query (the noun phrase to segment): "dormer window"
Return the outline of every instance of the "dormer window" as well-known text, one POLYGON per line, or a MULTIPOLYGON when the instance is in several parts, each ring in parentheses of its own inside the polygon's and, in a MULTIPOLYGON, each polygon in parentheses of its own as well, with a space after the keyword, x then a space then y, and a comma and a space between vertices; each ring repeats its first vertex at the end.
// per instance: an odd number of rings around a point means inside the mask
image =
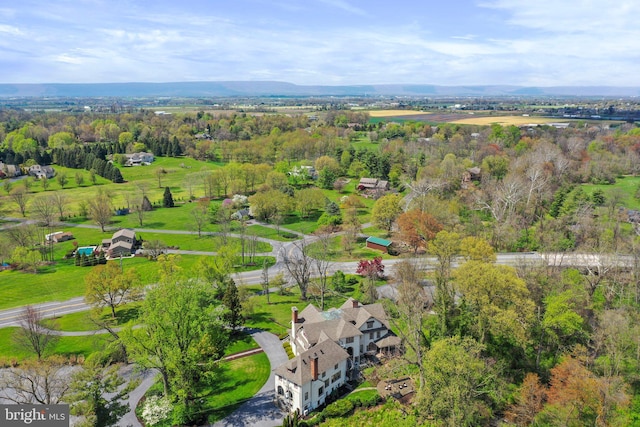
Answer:
POLYGON ((374 324, 374 321, 372 320, 368 321, 367 322, 367 329, 369 329, 373 328, 374 324))

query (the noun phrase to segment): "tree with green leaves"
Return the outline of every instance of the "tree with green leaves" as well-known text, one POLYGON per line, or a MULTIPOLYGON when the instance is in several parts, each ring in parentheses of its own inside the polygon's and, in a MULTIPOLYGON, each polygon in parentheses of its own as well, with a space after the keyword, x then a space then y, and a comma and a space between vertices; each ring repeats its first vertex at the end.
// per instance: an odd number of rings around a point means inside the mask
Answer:
POLYGON ((437 258, 435 269, 436 290, 435 297, 435 310, 438 317, 438 323, 440 327, 440 334, 442 337, 449 336, 453 330, 452 321, 456 311, 455 302, 455 288, 451 285, 452 265, 460 249, 460 235, 454 232, 449 232, 444 230, 439 232, 433 240, 429 242, 428 248, 428 252, 437 258))
POLYGON ((454 426, 459 427, 485 425, 491 418, 493 410, 503 391, 496 364, 491 360, 485 359, 482 355, 484 347, 471 338, 452 337, 436 341, 425 355, 423 365, 425 370, 424 383, 420 384, 417 394, 416 404, 419 411, 424 416, 437 421, 438 425, 454 426))
POLYGON ((64 189, 65 185, 69 182, 69 180, 65 172, 58 172, 56 175, 56 179, 61 188, 64 189))
POLYGON ((140 279, 135 269, 127 269, 124 273, 118 264, 112 261, 104 265, 99 265, 92 269, 85 277, 85 301, 89 304, 95 307, 108 307, 111 312, 112 318, 116 319, 116 308, 123 304, 141 299, 143 290, 140 284, 140 279))
POLYGON ((138 385, 137 381, 126 382, 118 373, 119 365, 105 367, 96 362, 86 364, 80 371, 73 375, 68 398, 72 414, 82 417, 80 422, 74 425, 85 427, 107 427, 119 425, 119 421, 129 410, 129 406, 126 401, 130 392, 138 385))
MULTIPOLYGON (((136 330, 129 326, 121 332, 121 337, 126 346, 130 358, 143 367, 155 369, 161 374, 164 395, 172 399, 188 418, 193 415, 193 408, 197 406, 197 386, 202 383, 207 383, 213 379, 228 342, 229 333, 223 319, 224 307, 216 304, 213 291, 209 285, 195 280, 181 280, 176 274, 164 274, 159 284, 148 291, 141 308, 140 323, 145 326, 136 330)), ((179 422, 184 423, 192 420, 186 419, 179 422)))
POLYGON ((226 310, 223 316, 226 325, 233 330, 237 329, 242 323, 242 313, 241 315, 242 307, 239 296, 238 289, 233 280, 231 280, 226 286, 223 296, 222 301, 226 309, 226 310))
POLYGON ((376 226, 389 232, 390 232, 396 219, 402 212, 400 205, 401 196, 394 194, 388 194, 378 199, 373 206, 371 216, 372 214, 372 220, 376 226))
POLYGON ((174 202, 172 194, 169 187, 165 187, 164 193, 163 196, 163 207, 168 208, 174 207, 174 202))
POLYGON ((459 267, 454 273, 454 278, 458 291, 462 296, 461 305, 465 307, 465 315, 472 319, 469 326, 473 334, 482 345, 489 341, 500 342, 502 347, 508 342, 515 347, 523 348, 529 340, 530 328, 534 319, 534 311, 535 305, 529 296, 529 292, 524 281, 518 277, 516 271, 511 266, 499 265, 478 261, 468 261, 459 267))

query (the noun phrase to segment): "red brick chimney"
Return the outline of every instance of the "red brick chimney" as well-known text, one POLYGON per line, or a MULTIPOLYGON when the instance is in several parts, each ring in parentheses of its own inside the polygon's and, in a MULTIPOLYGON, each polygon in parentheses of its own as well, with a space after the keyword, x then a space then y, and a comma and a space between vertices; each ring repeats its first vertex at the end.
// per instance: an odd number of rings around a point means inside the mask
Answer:
POLYGON ((298 321, 298 311, 297 307, 292 307, 292 320, 293 324, 296 324, 298 321))
POLYGON ((318 360, 317 355, 313 355, 311 359, 311 372, 312 380, 314 380, 314 381, 318 379, 318 360))
POLYGON ((357 300, 353 299, 352 302, 352 307, 354 308, 358 308, 359 306, 359 302, 357 300))

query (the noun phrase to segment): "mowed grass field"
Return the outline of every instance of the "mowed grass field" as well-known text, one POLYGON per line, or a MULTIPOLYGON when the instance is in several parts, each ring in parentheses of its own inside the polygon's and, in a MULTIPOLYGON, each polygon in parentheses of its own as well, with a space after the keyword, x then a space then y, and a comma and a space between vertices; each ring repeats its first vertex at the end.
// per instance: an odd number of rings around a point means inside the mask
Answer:
MULTIPOLYGON (((204 162, 189 158, 180 158, 158 157, 150 166, 128 167, 119 167, 126 182, 117 184, 97 176, 95 185, 90 182, 88 171, 61 167, 56 165, 53 166, 57 173, 65 173, 69 181, 63 190, 68 199, 67 210, 70 215, 77 215, 81 202, 86 203, 96 195, 99 190, 111 194, 114 208, 127 207, 127 199, 131 203, 141 203, 141 187, 145 187, 145 191, 151 203, 161 204, 163 199, 164 187, 170 187, 175 202, 186 201, 189 197, 189 193, 185 185, 185 179, 187 175, 218 168, 218 164, 211 162, 204 162), (82 174, 84 181, 82 185, 77 185, 74 179, 76 173, 82 174), (164 170, 159 181, 155 171, 160 169, 164 170)), ((48 194, 61 189, 55 177, 49 180, 49 188, 45 192, 40 182, 36 181, 29 187, 29 199, 48 194)), ((5 216, 20 216, 17 206, 7 195, 3 188, 0 192, 0 205, 5 216)), ((204 182, 196 179, 193 190, 195 198, 204 196, 204 182)), ((13 183, 13 188, 23 184, 19 181, 13 183)))

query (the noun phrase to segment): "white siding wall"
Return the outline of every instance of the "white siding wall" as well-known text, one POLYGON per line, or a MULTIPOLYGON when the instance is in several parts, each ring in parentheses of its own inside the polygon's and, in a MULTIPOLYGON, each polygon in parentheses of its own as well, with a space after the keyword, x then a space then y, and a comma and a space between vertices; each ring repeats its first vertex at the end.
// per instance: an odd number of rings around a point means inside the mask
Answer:
POLYGON ((366 322, 360 327, 360 331, 363 333, 362 337, 360 344, 362 344, 362 351, 366 354, 369 344, 376 341, 382 337, 387 333, 387 330, 382 323, 377 320, 370 318, 368 322, 366 322), (368 323, 372 321, 373 324, 371 328, 368 327, 368 323))
POLYGON ((292 392, 291 405, 291 411, 294 412, 297 408, 302 415, 305 410, 312 411, 325 402, 326 397, 330 395, 332 391, 338 388, 346 382, 347 361, 345 360, 338 364, 338 369, 332 366, 326 371, 325 375, 319 374, 318 380, 309 382, 299 387, 287 380, 277 375, 275 378, 275 389, 277 395, 278 386, 281 386, 285 392, 288 390, 292 392), (339 373, 339 377, 332 382, 333 376, 339 373), (305 401, 305 393, 309 399, 305 401), (319 392, 322 388, 322 393, 319 392))

